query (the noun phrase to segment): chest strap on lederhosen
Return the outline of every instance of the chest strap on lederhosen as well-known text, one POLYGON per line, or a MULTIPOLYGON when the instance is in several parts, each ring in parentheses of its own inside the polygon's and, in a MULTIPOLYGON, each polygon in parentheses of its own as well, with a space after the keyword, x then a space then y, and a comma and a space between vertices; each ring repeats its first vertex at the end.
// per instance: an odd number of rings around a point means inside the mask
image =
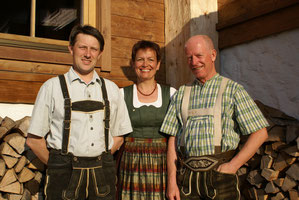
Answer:
MULTIPOLYGON (((223 77, 220 86, 216 99, 216 101, 214 107, 210 108, 196 109, 190 109, 189 111, 189 105, 191 88, 193 88, 189 84, 185 86, 184 94, 182 102, 182 112, 183 128, 183 132, 179 140, 180 147, 181 151, 185 151, 186 149, 185 140, 186 128, 187 120, 188 116, 196 116, 209 115, 213 115, 214 133, 214 140, 215 154, 220 153, 221 153, 221 148, 222 130, 221 117, 222 99, 223 93, 226 87, 228 80, 227 78, 223 77)), ((184 153, 186 152, 181 152, 184 153)))
MULTIPOLYGON (((66 82, 64 75, 60 75, 57 77, 59 77, 61 88, 64 99, 64 106, 65 112, 63 124, 63 132, 62 143, 61 154, 65 155, 68 154, 68 148, 70 135, 71 115, 72 110, 75 111, 92 112, 98 110, 102 110, 104 109, 105 116, 104 117, 104 123, 105 143, 105 148, 106 152, 108 152, 109 144, 109 139, 108 134, 109 134, 110 112, 110 108, 109 101, 107 96, 107 92, 104 79, 100 76, 101 82, 101 87, 104 103, 97 101, 87 100, 75 102, 72 103, 69 94, 66 82)), ((99 80, 96 81, 100 84, 99 80)))

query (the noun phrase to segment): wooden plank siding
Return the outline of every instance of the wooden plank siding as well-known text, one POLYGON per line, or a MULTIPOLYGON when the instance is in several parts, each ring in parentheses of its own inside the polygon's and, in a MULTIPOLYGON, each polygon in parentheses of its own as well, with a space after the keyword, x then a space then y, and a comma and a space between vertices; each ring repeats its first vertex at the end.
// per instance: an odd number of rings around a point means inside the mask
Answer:
MULTIPOLYGON (((111 42, 112 66, 111 71, 109 74, 102 72, 102 76, 110 79, 117 83, 121 87, 132 84, 136 79, 135 73, 130 66, 131 50, 133 45, 138 41, 143 39, 153 41, 159 44, 162 49, 162 53, 164 56, 164 46, 165 40, 164 35, 164 0, 123 0, 125 1, 111 0, 111 42)), ((164 60, 156 77, 158 82, 162 83, 166 83, 165 67, 164 60)))
POLYGON ((219 31, 219 49, 227 48, 236 45, 251 41, 274 34, 289 30, 291 30, 299 27, 299 0, 262 0, 264 1, 256 0, 218 0, 218 23, 215 28, 219 31))
MULTIPOLYGON (((111 30, 109 30, 111 35, 111 71, 101 71, 100 62, 97 65, 96 71, 102 76, 115 82, 119 87, 123 87, 132 84, 136 79, 135 73, 130 66, 131 51, 133 44, 142 39, 150 40, 158 43, 163 49, 164 54, 164 6, 164 0, 111 0, 111 30)), ((60 52, 4 46, 0 46, 0 103, 34 103, 38 90, 43 83, 50 78, 67 72, 72 64, 72 58, 70 54, 65 52, 60 52)), ((165 66, 164 60, 157 76, 158 82, 165 83, 165 66)))

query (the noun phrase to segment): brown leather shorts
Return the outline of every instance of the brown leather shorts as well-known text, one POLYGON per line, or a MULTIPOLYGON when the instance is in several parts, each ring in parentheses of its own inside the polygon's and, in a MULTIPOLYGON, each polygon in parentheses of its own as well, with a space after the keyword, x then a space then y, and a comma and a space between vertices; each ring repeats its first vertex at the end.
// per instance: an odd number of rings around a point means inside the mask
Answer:
POLYGON ((54 150, 50 151, 50 155, 48 163, 47 176, 45 191, 46 197, 47 200, 55 200, 59 199, 68 200, 84 199, 107 200, 114 200, 116 191, 115 185, 116 185, 116 165, 110 152, 105 152, 97 157, 78 157, 71 155, 61 155, 59 151, 54 150))
POLYGON ((225 199, 234 200, 240 200, 240 193, 238 185, 238 178, 236 174, 227 174, 216 171, 217 167, 221 164, 227 162, 231 160, 235 153, 234 151, 230 151, 215 155, 194 157, 190 157, 186 159, 180 161, 178 168, 177 175, 177 180, 178 186, 180 190, 180 195, 182 200, 199 200, 197 199, 210 200, 212 199, 217 200, 221 200, 225 199))

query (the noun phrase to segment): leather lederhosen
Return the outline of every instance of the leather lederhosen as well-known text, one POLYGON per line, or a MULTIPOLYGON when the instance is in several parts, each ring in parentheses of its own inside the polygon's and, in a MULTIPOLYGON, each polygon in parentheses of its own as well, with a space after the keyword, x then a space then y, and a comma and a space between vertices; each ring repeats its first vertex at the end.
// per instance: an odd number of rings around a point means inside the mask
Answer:
MULTIPOLYGON (((64 99, 65 114, 63 124, 63 137, 61 150, 50 149, 50 154, 48 164, 47 177, 45 191, 46 199, 52 200, 63 199, 67 200, 84 199, 100 199, 111 200, 115 199, 116 168, 115 163, 109 149, 109 135, 110 106, 104 79, 100 77, 101 81, 101 86, 103 98, 103 102, 88 100, 73 102, 72 103, 69 95, 67 86, 64 75, 60 75, 59 78, 64 99), (72 153, 68 152, 68 148, 70 135, 71 115, 72 109, 73 111, 90 112, 100 110, 104 110, 105 117, 103 121, 105 138, 105 151, 100 155, 96 157, 82 157, 74 156, 72 153)), ((99 80, 96 81, 100 84, 99 80)))
POLYGON ((186 85, 182 105, 183 133, 179 139, 178 157, 177 176, 177 180, 182 199, 206 199, 208 200, 213 199, 217 200, 224 199, 237 200, 240 198, 240 194, 238 186, 238 177, 234 174, 224 174, 217 171, 216 170, 219 165, 230 161, 236 152, 233 150, 225 152, 221 152, 221 140, 222 136, 221 119, 221 113, 222 97, 228 81, 228 78, 223 78, 221 82, 214 107, 203 109, 188 109, 191 86, 186 85), (198 116, 201 115, 213 115, 214 133, 214 141, 215 155, 195 156, 188 157, 186 153, 185 138, 187 118, 189 116, 198 116))

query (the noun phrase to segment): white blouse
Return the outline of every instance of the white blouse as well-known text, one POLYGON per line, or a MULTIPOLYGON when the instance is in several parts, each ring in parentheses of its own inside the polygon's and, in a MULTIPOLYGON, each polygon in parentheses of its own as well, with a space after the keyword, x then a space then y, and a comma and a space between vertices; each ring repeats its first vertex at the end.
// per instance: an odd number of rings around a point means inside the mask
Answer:
MULTIPOLYGON (((156 101, 155 102, 145 103, 139 101, 137 94, 137 88, 135 83, 133 86, 133 106, 136 108, 138 108, 145 105, 148 106, 152 105, 158 108, 162 106, 162 92, 160 84, 157 84, 158 93, 158 97, 156 101)), ((176 89, 172 87, 170 87, 170 98, 176 91, 176 89)), ((124 97, 124 89, 122 88, 121 87, 120 91, 124 97)))

